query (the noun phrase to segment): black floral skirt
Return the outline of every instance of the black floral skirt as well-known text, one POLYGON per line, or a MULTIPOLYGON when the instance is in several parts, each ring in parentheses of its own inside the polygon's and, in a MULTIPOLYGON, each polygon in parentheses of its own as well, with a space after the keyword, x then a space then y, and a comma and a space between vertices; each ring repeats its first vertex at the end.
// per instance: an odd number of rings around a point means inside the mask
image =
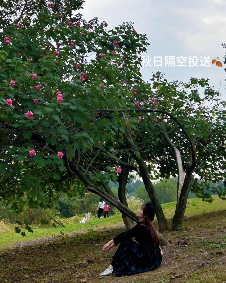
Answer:
POLYGON ((131 239, 121 243, 114 256, 112 261, 113 271, 114 276, 120 276, 131 275, 144 272, 151 271, 157 268, 161 265, 162 259, 161 251, 159 247, 154 248, 147 244, 138 244, 131 239))

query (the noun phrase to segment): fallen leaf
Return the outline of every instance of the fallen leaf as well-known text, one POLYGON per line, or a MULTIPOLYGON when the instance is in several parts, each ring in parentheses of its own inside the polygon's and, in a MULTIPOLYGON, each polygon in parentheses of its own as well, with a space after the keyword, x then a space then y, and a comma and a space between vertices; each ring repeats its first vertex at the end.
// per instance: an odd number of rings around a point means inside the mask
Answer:
POLYGON ((216 65, 219 67, 223 67, 222 63, 220 61, 216 61, 216 65))
POLYGON ((213 65, 216 61, 216 59, 213 59, 212 62, 213 65))

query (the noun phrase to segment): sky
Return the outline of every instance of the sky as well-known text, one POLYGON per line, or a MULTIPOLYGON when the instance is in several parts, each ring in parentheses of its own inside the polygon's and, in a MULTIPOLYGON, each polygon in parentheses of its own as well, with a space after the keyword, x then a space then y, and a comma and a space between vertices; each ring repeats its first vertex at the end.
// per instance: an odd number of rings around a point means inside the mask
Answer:
POLYGON ((144 60, 141 72, 144 80, 147 81, 152 78, 152 73, 159 71, 165 74, 165 78, 170 81, 177 80, 185 82, 189 81, 191 77, 210 79, 209 83, 213 88, 221 93, 221 99, 226 100, 226 76, 224 60, 224 56, 226 56, 226 48, 223 48, 222 43, 226 43, 226 0, 159 0, 145 0, 141 1, 137 0, 87 0, 83 5, 84 9, 80 11, 87 21, 95 17, 99 17, 99 21, 106 21, 110 29, 119 25, 125 22, 133 22, 135 30, 139 33, 146 34, 150 45, 146 53, 142 55, 144 60), (212 60, 218 57, 224 67, 218 67, 212 64, 212 60), (166 55, 173 65, 166 64, 166 55), (182 64, 179 57, 186 61, 182 64))

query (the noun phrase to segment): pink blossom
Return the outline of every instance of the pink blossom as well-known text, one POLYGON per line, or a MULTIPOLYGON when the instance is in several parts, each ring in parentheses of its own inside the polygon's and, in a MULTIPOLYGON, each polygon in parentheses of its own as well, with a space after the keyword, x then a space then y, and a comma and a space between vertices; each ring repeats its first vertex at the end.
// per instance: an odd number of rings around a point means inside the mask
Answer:
POLYGON ((58 41, 56 44, 59 49, 60 44, 58 41))
POLYGON ((80 26, 80 22, 78 22, 77 21, 76 26, 80 26))
POLYGON ((4 41, 9 40, 9 37, 5 37, 4 40, 4 41))
POLYGON ((157 118, 155 118, 154 121, 157 121, 157 118))
POLYGON ((39 85, 38 85, 34 87, 37 91, 38 90, 40 89, 39 85))
POLYGON ((134 92, 134 95, 137 95, 137 92, 134 92))
POLYGON ((158 102, 154 102, 154 105, 157 106, 158 104, 158 102))
POLYGON ((74 47, 75 45, 72 41, 71 43, 71 47, 74 47))
POLYGON ((140 102, 137 101, 136 104, 137 108, 138 107, 140 106, 140 102))
POLYGON ((103 81, 105 78, 105 76, 102 76, 103 81))
POLYGON ((12 106, 12 102, 14 102, 10 99, 8 99, 7 98, 6 103, 8 106, 12 106))
POLYGON ((117 43, 119 42, 115 41, 114 40, 113 45, 117 46, 119 44, 117 43))
POLYGON ((33 99, 33 102, 36 104, 40 103, 39 102, 39 100, 37 99, 33 99))
POLYGON ((62 95, 61 92, 62 91, 59 91, 55 94, 58 95, 62 95))
POLYGON ((58 152, 58 157, 63 158, 64 154, 62 152, 58 152))
POLYGON ((140 115, 138 118, 138 122, 139 122, 143 119, 142 118, 140 115))
POLYGON ((152 102, 155 102, 155 98, 152 98, 152 102))
POLYGON ((101 83, 99 86, 102 87, 106 88, 106 86, 105 85, 101 83))
POLYGON ((71 43, 73 41, 69 40, 68 39, 68 43, 71 43))
POLYGON ((106 55, 103 53, 102 52, 101 57, 104 57, 106 55))
POLYGON ((33 112, 29 111, 26 113, 26 117, 28 118, 32 118, 33 116, 33 112))
POLYGON ((63 100, 63 97, 62 96, 58 96, 57 99, 57 100, 60 104, 63 100))
POLYGON ((32 157, 36 155, 36 152, 34 150, 30 150, 29 153, 30 157, 32 157))
POLYGON ((44 55, 42 54, 39 56, 44 57, 44 55))
POLYGON ((5 41, 6 44, 10 44, 10 41, 8 40, 5 41))
POLYGON ((57 57, 59 55, 59 51, 55 50, 54 52, 57 57))
POLYGON ((82 71, 80 75, 80 79, 83 83, 87 77, 87 75, 83 72, 82 71))
POLYGON ((81 33, 82 36, 85 36, 85 33, 81 33))
POLYGON ((131 118, 131 115, 128 115, 128 118, 131 118))
POLYGON ((79 64, 77 64, 77 68, 80 69, 81 67, 81 65, 79 64))
POLYGON ((70 20, 68 24, 70 28, 71 26, 72 28, 73 24, 70 20))
POLYGON ((62 97, 62 94, 60 93, 56 95, 58 96, 56 97, 62 97))
POLYGON ((115 53, 114 51, 111 52, 113 56, 115 53))
POLYGON ((14 87, 16 82, 12 80, 10 82, 11 86, 13 86, 14 87))
POLYGON ((16 28, 19 29, 20 27, 20 25, 18 24, 16 24, 16 28))
POLYGON ((121 167, 118 167, 117 170, 117 172, 119 175, 122 171, 121 167))
POLYGON ((93 29, 91 28, 93 28, 91 24, 89 24, 89 28, 93 29))
POLYGON ((133 90, 136 92, 139 90, 135 89, 133 90))
POLYGON ((97 111, 94 113, 97 115, 100 113, 97 111))
POLYGON ((37 79, 38 76, 35 72, 32 77, 32 79, 37 79))

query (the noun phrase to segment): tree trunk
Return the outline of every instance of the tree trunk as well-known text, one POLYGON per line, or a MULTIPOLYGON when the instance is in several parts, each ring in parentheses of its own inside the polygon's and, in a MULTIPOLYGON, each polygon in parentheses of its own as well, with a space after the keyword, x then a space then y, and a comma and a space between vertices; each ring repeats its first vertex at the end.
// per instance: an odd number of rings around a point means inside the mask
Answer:
MULTIPOLYGON (((120 175, 119 176, 118 180, 119 182, 118 195, 120 202, 124 204, 127 208, 128 206, 128 204, 126 198, 126 188, 127 180, 129 172, 129 169, 124 167, 122 167, 122 171, 120 175)), ((134 226, 134 222, 127 216, 123 213, 122 212, 122 217, 127 230, 131 229, 134 226)))
POLYGON ((137 161, 139 165, 140 173, 141 176, 145 185, 145 187, 148 193, 154 207, 156 211, 157 221, 158 219, 159 231, 161 232, 167 230, 168 230, 168 226, 167 219, 166 219, 160 203, 158 199, 153 186, 149 177, 148 171, 147 167, 145 163, 142 159, 138 158, 136 158, 137 161))
POLYGON ((182 228, 182 222, 184 217, 184 213, 185 213, 188 195, 191 187, 192 187, 194 180, 194 178, 192 174, 193 172, 194 171, 189 168, 186 172, 185 180, 184 181, 180 195, 179 200, 179 201, 176 208, 174 218, 173 216, 172 228, 174 231, 178 230, 182 228))

